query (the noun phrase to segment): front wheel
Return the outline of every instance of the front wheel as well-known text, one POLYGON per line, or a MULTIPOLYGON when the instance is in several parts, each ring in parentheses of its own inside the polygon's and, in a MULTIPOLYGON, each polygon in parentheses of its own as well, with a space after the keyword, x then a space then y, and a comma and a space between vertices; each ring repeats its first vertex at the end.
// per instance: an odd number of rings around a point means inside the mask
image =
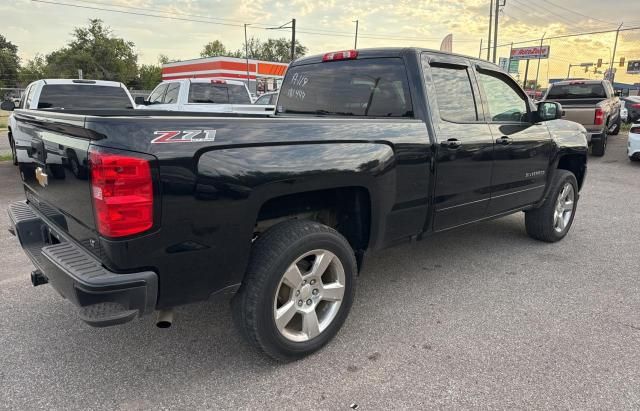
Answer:
POLYGON ((251 344, 275 359, 285 361, 301 358, 319 349, 335 336, 347 317, 352 303, 355 290, 356 264, 354 253, 347 240, 333 229, 313 221, 294 220, 275 225, 256 240, 253 246, 250 263, 242 286, 232 301, 234 320, 242 333, 251 344))
POLYGON ((554 177, 551 183, 551 188, 548 196, 541 207, 525 212, 525 222, 527 234, 532 238, 547 242, 555 242, 560 240, 566 236, 572 224, 575 214, 578 198, 578 190, 577 181, 573 173, 565 170, 556 170, 554 177))

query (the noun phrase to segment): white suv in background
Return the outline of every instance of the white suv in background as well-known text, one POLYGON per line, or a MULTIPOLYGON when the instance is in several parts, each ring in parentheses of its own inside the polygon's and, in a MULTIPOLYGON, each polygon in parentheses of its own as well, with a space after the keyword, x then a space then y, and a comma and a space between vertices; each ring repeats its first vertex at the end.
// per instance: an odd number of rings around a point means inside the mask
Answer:
POLYGON ((162 81, 152 92, 147 99, 135 98, 139 109, 196 112, 252 114, 263 114, 268 115, 273 113, 273 106, 257 106, 252 104, 251 96, 244 82, 217 78, 196 78, 192 79, 181 79, 162 81))
MULTIPOLYGON (((76 109, 89 110, 93 109, 98 110, 123 110, 135 108, 134 100, 125 86, 119 82, 95 80, 67 79, 43 79, 30 83, 27 87, 19 103, 14 109, 51 110, 72 110, 76 109)), ((9 119, 9 131, 8 135, 14 164, 34 162, 28 155, 31 148, 31 140, 27 133, 21 130, 12 113, 9 119)))

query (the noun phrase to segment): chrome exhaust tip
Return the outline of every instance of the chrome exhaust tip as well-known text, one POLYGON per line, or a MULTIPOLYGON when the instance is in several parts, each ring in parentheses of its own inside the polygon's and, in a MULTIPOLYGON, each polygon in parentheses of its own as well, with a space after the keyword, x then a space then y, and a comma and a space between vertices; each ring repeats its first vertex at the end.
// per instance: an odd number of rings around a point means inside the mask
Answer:
POLYGON ((172 325, 173 321, 174 313, 172 309, 168 309, 170 310, 159 310, 157 313, 157 319, 156 326, 163 329, 170 328, 172 325))

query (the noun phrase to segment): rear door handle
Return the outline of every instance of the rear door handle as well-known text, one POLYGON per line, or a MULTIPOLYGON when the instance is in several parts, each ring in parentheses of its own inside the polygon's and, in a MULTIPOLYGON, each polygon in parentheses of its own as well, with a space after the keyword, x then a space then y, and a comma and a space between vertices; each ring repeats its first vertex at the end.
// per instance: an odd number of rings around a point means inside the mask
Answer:
POLYGON ((508 145, 512 142, 511 138, 506 136, 502 136, 496 140, 496 143, 504 145, 508 145))
POLYGON ((449 139, 441 142, 441 146, 448 147, 446 148, 453 149, 458 149, 462 144, 462 142, 457 139, 453 138, 451 138, 449 139))

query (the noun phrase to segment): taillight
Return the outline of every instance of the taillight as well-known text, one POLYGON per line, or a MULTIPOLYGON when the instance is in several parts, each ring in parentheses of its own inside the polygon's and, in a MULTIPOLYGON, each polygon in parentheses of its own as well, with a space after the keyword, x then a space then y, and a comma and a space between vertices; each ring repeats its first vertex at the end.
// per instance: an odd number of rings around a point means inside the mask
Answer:
POLYGON ((211 82, 213 84, 226 84, 226 81, 225 80, 217 79, 212 79, 211 82))
POLYGON ((91 186, 95 216, 98 232, 107 237, 121 237, 141 233, 152 227, 153 223, 153 188, 151 172, 149 162, 142 158, 107 152, 91 151, 89 155, 91 174, 91 186))
POLYGON ((358 50, 347 50, 345 51, 340 51, 328 53, 324 54, 322 61, 325 62, 331 61, 348 60, 356 59, 358 55, 358 50))
POLYGON ((603 125, 604 123, 604 111, 600 108, 596 108, 594 121, 594 125, 603 125))
POLYGON ((630 107, 636 109, 640 109, 640 103, 636 103, 638 104, 631 104, 630 107))

